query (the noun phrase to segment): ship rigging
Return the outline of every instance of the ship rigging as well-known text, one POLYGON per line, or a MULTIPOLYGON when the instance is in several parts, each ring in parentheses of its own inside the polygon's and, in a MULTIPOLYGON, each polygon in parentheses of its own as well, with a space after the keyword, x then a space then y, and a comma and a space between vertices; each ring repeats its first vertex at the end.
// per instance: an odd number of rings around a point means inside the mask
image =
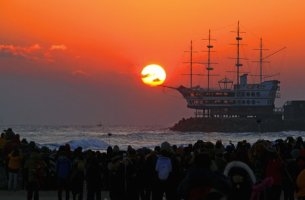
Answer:
POLYGON ((280 81, 276 80, 263 80, 263 61, 271 56, 287 47, 285 47, 273 53, 263 57, 263 48, 262 39, 260 39, 260 55, 259 64, 260 68, 259 81, 258 83, 248 83, 248 73, 240 74, 240 68, 243 66, 241 62, 240 51, 241 40, 242 40, 240 28, 238 22, 235 40, 236 40, 236 59, 235 63, 236 71, 236 83, 226 77, 218 81, 219 88, 215 89, 210 87, 210 80, 211 72, 213 69, 211 60, 210 56, 213 46, 211 43, 211 34, 209 30, 207 49, 208 56, 206 69, 207 71, 207 87, 205 88, 198 86, 193 86, 193 63, 192 58, 193 50, 191 41, 190 54, 190 86, 188 87, 182 85, 176 88, 170 87, 168 88, 176 89, 183 96, 187 103, 187 107, 195 110, 195 116, 200 117, 211 118, 216 117, 220 118, 262 117, 270 116, 273 114, 275 106, 275 98, 279 97, 280 81))

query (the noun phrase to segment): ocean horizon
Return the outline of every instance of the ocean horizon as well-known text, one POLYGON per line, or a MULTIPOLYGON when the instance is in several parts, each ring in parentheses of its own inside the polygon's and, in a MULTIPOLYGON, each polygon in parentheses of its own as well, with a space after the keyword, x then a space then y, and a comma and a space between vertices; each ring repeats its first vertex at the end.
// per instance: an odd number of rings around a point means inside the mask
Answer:
POLYGON ((5 125, 1 125, 2 130, 5 130, 10 127, 15 133, 20 135, 20 139, 26 139, 28 142, 33 141, 40 147, 45 146, 51 149, 57 149, 62 145, 69 144, 73 150, 78 147, 82 147, 85 151, 89 149, 94 150, 105 151, 107 147, 117 145, 121 150, 126 150, 129 145, 136 149, 145 147, 151 149, 165 141, 169 142, 171 145, 184 146, 194 143, 199 140, 208 141, 214 143, 219 140, 221 140, 225 146, 231 143, 236 144, 240 141, 245 140, 251 143, 253 143, 260 139, 275 141, 278 139, 285 139, 290 136, 295 138, 304 136, 305 131, 292 131, 270 132, 259 133, 257 132, 241 132, 237 133, 231 132, 187 132, 171 131, 168 127, 144 126, 108 126, 86 125, 5 125))

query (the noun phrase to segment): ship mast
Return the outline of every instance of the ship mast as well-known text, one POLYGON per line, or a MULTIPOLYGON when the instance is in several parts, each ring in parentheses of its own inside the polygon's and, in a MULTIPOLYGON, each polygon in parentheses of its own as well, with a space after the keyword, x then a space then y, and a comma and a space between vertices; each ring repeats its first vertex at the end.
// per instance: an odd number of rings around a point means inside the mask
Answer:
POLYGON ((192 40, 190 42, 190 49, 189 51, 185 51, 185 52, 189 52, 190 54, 190 60, 189 62, 185 62, 185 63, 189 63, 190 65, 190 75, 189 73, 190 77, 190 88, 194 87, 192 86, 193 84, 193 51, 194 53, 193 49, 192 40))
POLYGON ((209 29, 208 41, 208 46, 207 44, 208 52, 208 59, 206 65, 207 63, 206 71, 207 69, 207 88, 209 91, 210 87, 210 71, 213 70, 213 67, 211 67, 211 63, 212 65, 210 57, 211 53, 211 49, 213 48, 213 45, 211 45, 211 39, 212 41, 210 31, 209 29))
POLYGON ((239 85, 240 68, 242 66, 243 66, 240 62, 240 42, 242 39, 242 37, 240 35, 239 20, 238 22, 237 31, 236 41, 238 42, 236 44, 237 48, 237 52, 236 63, 235 65, 237 69, 237 85, 239 85))
POLYGON ((190 88, 192 88, 192 84, 193 80, 192 81, 193 75, 193 59, 192 61, 193 57, 193 52, 192 41, 191 39, 190 48, 190 88))
POLYGON ((260 67, 260 83, 262 83, 263 75, 263 56, 262 51, 263 49, 262 38, 260 38, 260 61, 259 59, 260 67))
POLYGON ((263 49, 263 45, 262 38, 260 38, 260 45, 259 49, 253 49, 255 50, 259 50, 260 52, 259 59, 258 63, 259 61, 260 73, 259 75, 260 79, 260 83, 264 82, 263 81, 263 63, 267 61, 264 61, 263 54, 263 50, 269 50, 267 49, 263 49))
POLYGON ((264 57, 263 56, 263 50, 267 50, 269 49, 264 49, 263 46, 263 42, 261 37, 260 39, 260 48, 258 49, 253 49, 255 50, 259 50, 260 52, 260 57, 258 62, 259 62, 260 69, 260 73, 259 75, 260 79, 260 83, 264 82, 263 81, 263 63, 265 63, 269 61, 265 61, 265 59, 270 57, 279 52, 285 49, 287 47, 282 47, 282 48, 264 57))

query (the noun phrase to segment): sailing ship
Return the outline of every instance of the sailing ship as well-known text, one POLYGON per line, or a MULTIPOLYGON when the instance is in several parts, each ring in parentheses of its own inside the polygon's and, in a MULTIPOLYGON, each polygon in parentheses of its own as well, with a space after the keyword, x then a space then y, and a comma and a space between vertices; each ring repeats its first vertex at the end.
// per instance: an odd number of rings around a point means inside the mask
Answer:
MULTIPOLYGON (((205 117, 247 117, 251 116, 254 117, 264 115, 269 115, 273 113, 275 106, 275 99, 279 97, 280 81, 278 80, 269 80, 263 81, 262 64, 267 56, 263 57, 262 51, 263 51, 262 39, 261 38, 260 51, 260 82, 256 83, 248 83, 248 74, 245 73, 240 75, 240 70, 242 66, 240 55, 240 43, 242 39, 240 32, 239 23, 238 23, 235 40, 236 38, 236 43, 237 53, 235 66, 236 68, 236 83, 226 77, 218 81, 219 88, 216 89, 210 88, 210 71, 213 70, 210 59, 210 53, 213 46, 211 43, 210 30, 209 32, 209 36, 207 48, 208 48, 208 57, 206 70, 207 70, 208 81, 206 89, 200 86, 193 87, 192 80, 189 87, 181 86, 176 88, 183 96, 187 103, 187 107, 196 110, 196 114, 205 117)), ((191 81, 193 74, 191 71, 190 76, 191 81)))
MULTIPOLYGON (((240 28, 238 21, 235 41, 236 50, 237 54, 235 59, 236 75, 236 80, 235 82, 226 77, 218 81, 218 89, 210 88, 210 73, 213 69, 210 54, 213 47, 211 43, 210 30, 209 34, 207 47, 208 57, 206 64, 207 76, 207 87, 193 86, 192 57, 192 42, 190 53, 190 86, 188 87, 182 85, 178 87, 169 87, 178 91, 186 101, 188 108, 195 110, 195 118, 191 118, 187 120, 183 119, 171 129, 176 130, 213 131, 231 131, 248 131, 260 129, 262 120, 267 121, 267 118, 270 122, 269 125, 274 126, 278 126, 282 119, 281 109, 277 110, 275 107, 275 99, 280 97, 280 81, 275 79, 271 80, 264 80, 263 69, 263 64, 267 58, 286 48, 284 47, 268 56, 263 56, 263 48, 262 39, 260 39, 260 55, 259 64, 260 70, 259 77, 259 81, 255 83, 249 83, 248 78, 249 74, 240 72, 243 65, 241 62, 240 49, 242 38, 240 28)), ((268 130, 273 130, 269 126, 268 130)))

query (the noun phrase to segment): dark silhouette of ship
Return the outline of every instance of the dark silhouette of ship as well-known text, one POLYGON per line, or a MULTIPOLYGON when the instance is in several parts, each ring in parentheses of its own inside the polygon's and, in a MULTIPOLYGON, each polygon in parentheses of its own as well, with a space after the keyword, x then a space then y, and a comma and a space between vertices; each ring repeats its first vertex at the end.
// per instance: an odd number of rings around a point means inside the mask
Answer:
POLYGON ((263 56, 263 49, 262 38, 260 41, 260 54, 259 65, 260 67, 259 82, 255 83, 249 83, 248 78, 248 74, 244 73, 242 75, 240 69, 242 66, 240 52, 240 47, 242 38, 240 34, 240 28, 238 23, 235 40, 236 40, 236 50, 237 54, 235 59, 236 75, 236 82, 233 81, 226 77, 218 81, 219 88, 215 89, 210 87, 210 73, 213 69, 210 59, 210 53, 213 46, 211 43, 210 31, 207 45, 208 59, 206 63, 207 77, 207 87, 193 86, 192 79, 193 79, 192 64, 192 42, 190 53, 190 87, 185 86, 173 87, 164 86, 178 91, 186 101, 188 108, 195 110, 195 116, 188 119, 182 119, 170 129, 178 131, 205 131, 209 132, 214 131, 234 132, 249 131, 257 131, 261 132, 272 131, 295 130, 305 130, 305 101, 289 101, 280 109, 275 108, 275 99, 280 97, 280 81, 275 79, 271 80, 263 80, 263 62, 269 57, 286 48, 285 47, 267 56, 263 56), (293 114, 297 110, 302 113, 293 114))

